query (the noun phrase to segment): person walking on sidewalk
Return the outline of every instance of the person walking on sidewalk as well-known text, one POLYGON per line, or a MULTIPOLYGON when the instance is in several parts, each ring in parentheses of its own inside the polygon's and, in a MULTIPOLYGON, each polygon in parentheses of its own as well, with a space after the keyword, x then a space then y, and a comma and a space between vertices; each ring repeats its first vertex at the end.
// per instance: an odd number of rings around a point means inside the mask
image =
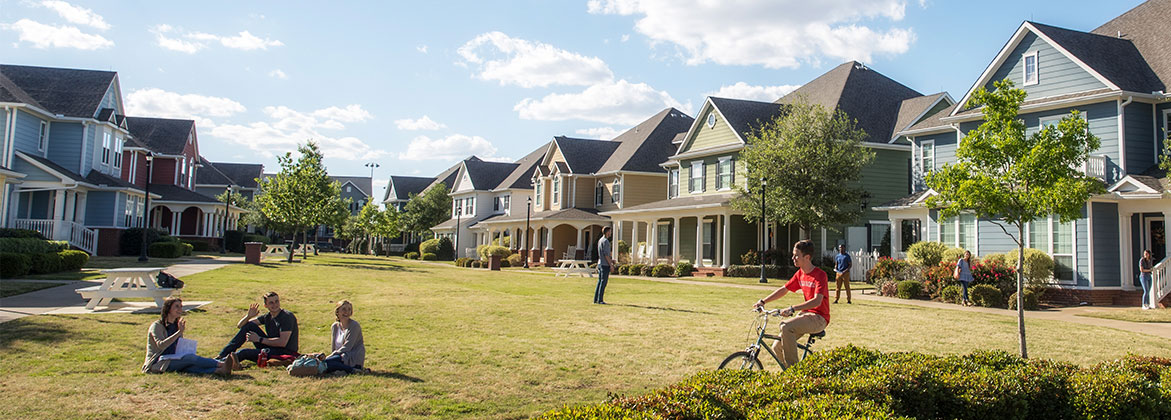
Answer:
POLYGON ((846 249, 846 245, 838 245, 839 254, 835 258, 836 290, 835 299, 832 303, 837 304, 840 298, 842 288, 844 283, 846 291, 848 304, 852 304, 852 297, 850 285, 850 271, 852 268, 852 260, 846 249))
POLYGON ((1154 264, 1151 251, 1148 249, 1143 251, 1143 256, 1139 262, 1139 267, 1140 271, 1139 275, 1140 285, 1142 289, 1142 310, 1155 309, 1150 304, 1150 295, 1153 282, 1152 279, 1152 272, 1154 264))
POLYGON ((611 241, 612 231, 611 227, 603 227, 603 236, 599 239, 597 248, 599 257, 597 265, 598 273, 598 280, 594 297, 594 304, 606 304, 604 297, 605 289, 607 285, 611 267, 614 266, 611 249, 611 241))
POLYGON ((971 270, 971 251, 965 250, 962 258, 957 261, 954 276, 957 281, 961 284, 962 290, 962 303, 965 307, 973 305, 969 299, 968 291, 970 284, 974 279, 971 270))

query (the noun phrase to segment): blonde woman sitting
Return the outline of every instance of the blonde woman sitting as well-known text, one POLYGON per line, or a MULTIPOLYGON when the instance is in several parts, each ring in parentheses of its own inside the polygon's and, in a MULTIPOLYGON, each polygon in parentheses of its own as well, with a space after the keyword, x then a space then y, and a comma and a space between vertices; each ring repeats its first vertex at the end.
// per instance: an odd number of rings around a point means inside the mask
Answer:
POLYGON ((363 336, 359 323, 351 318, 353 314, 353 305, 347 300, 340 300, 335 307, 335 316, 337 321, 331 327, 331 338, 332 352, 324 358, 327 368, 325 373, 340 371, 347 373, 352 373, 363 370, 365 351, 363 336))

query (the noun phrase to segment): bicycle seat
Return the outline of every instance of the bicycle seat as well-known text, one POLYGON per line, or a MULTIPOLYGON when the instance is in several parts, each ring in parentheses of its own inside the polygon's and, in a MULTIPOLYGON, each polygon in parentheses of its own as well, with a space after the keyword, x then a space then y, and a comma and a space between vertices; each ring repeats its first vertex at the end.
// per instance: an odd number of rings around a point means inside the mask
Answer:
POLYGON ((820 339, 825 337, 826 335, 826 333, 823 329, 823 331, 816 333, 815 333, 808 335, 812 338, 816 338, 820 339))

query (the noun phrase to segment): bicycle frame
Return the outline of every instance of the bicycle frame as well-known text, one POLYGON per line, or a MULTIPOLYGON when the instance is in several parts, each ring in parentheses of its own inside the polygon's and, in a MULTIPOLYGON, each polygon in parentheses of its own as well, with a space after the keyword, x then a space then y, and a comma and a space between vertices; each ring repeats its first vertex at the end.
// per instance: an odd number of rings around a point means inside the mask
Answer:
MULTIPOLYGON (((759 334, 757 340, 745 350, 750 354, 752 354, 754 359, 759 360, 759 349, 764 348, 783 370, 785 368, 784 364, 770 346, 764 345, 764 340, 769 339, 780 341, 781 337, 767 333, 767 326, 768 328, 770 314, 766 312, 760 316, 765 318, 759 329, 759 334)), ((796 346, 803 351, 800 355, 799 360, 805 359, 811 352, 810 346, 815 340, 811 335, 805 344, 797 342, 796 346)))

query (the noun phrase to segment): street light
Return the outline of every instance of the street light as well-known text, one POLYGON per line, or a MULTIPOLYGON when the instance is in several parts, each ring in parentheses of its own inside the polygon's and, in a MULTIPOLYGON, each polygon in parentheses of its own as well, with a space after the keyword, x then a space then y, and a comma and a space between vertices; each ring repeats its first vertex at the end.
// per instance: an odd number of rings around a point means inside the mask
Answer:
POLYGON ((367 163, 363 166, 370 168, 371 176, 373 179, 373 175, 374 169, 380 167, 380 165, 376 163, 372 162, 371 163, 367 163))
POLYGON ((149 261, 148 254, 148 239, 147 234, 150 224, 151 209, 149 203, 150 188, 153 171, 152 163, 153 159, 153 153, 148 152, 145 157, 147 170, 148 174, 146 179, 144 191, 145 195, 144 206, 145 215, 142 229, 141 246, 140 255, 137 261, 144 262, 149 261))
POLYGON ((765 268, 765 249, 767 245, 766 230, 765 203, 765 191, 767 184, 767 179, 763 177, 761 179, 761 218, 760 216, 761 224, 761 251, 759 255, 760 261, 760 278, 759 283, 767 283, 765 268))
POLYGON ((522 251, 523 268, 528 269, 529 267, 528 259, 531 247, 529 238, 530 220, 530 213, 532 201, 532 197, 530 196, 526 198, 526 228, 523 236, 522 236, 525 248, 522 251))
POLYGON ((222 243, 220 249, 220 254, 226 254, 227 238, 227 228, 228 218, 230 213, 229 206, 231 199, 234 186, 229 182, 225 197, 225 214, 221 222, 222 238, 222 243))

